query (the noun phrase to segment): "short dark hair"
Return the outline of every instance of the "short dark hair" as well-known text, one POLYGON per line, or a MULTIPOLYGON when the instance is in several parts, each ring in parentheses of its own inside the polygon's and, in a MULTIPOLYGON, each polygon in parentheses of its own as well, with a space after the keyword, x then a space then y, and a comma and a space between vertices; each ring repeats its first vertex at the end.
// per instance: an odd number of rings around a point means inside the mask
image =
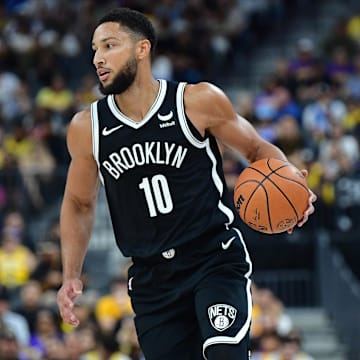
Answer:
POLYGON ((109 22, 117 22, 123 27, 129 30, 129 32, 146 39, 150 41, 151 47, 151 53, 153 54, 156 46, 157 40, 156 33, 154 27, 149 19, 141 12, 124 7, 120 7, 112 10, 100 18, 96 26, 96 27, 104 23, 109 22))

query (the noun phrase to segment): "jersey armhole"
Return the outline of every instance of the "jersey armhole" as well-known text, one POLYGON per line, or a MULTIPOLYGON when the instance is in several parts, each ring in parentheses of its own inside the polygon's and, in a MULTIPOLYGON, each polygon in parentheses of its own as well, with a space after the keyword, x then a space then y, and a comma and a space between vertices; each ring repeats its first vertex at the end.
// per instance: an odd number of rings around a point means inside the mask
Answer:
POLYGON ((186 84, 185 82, 180 82, 176 94, 176 101, 178 113, 178 116, 181 128, 188 141, 196 147, 200 148, 204 147, 208 137, 207 135, 203 136, 200 133, 192 123, 185 113, 184 104, 184 97, 183 97, 186 84))
POLYGON ((98 169, 98 173, 101 183, 104 184, 104 180, 100 171, 99 154, 99 135, 100 137, 99 130, 99 129, 98 108, 97 110, 98 101, 96 101, 91 104, 91 114, 92 136, 92 149, 94 158, 97 164, 98 169))

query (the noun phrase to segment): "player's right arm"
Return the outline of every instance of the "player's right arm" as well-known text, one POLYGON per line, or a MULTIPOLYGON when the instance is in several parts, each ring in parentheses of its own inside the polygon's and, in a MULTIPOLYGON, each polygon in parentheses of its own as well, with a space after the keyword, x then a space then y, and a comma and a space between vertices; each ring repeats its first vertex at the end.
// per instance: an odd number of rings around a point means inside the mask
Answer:
POLYGON ((88 109, 75 115, 70 123, 67 134, 67 144, 71 158, 60 215, 61 252, 63 271, 63 283, 58 293, 57 300, 61 316, 65 322, 76 327, 80 323, 75 316, 73 310, 76 298, 82 293, 82 284, 80 280, 83 264, 89 242, 94 220, 95 208, 99 185, 98 174, 98 168, 92 153, 92 138, 90 113, 88 109))

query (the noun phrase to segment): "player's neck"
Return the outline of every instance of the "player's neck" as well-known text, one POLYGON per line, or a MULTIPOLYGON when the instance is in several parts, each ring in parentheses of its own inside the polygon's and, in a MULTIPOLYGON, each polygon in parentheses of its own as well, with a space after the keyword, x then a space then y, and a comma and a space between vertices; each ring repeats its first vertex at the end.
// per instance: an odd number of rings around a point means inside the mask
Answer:
POLYGON ((145 116, 148 112, 154 103, 158 95, 160 83, 152 77, 145 80, 137 77, 134 82, 128 90, 121 94, 116 95, 115 98, 116 102, 121 110, 123 114, 135 121, 141 121, 145 116))

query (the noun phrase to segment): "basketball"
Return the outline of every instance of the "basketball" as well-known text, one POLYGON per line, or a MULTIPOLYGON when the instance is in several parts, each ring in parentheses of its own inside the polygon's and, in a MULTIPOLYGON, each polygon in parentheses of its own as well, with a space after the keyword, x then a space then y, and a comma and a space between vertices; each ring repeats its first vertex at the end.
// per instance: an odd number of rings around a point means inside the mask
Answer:
POLYGON ((234 202, 241 219, 251 228, 262 233, 271 234, 282 233, 295 226, 302 217, 308 206, 309 191, 305 178, 299 169, 287 162, 272 158, 267 158, 259 160, 248 165, 240 174, 235 184, 234 191, 234 202))

